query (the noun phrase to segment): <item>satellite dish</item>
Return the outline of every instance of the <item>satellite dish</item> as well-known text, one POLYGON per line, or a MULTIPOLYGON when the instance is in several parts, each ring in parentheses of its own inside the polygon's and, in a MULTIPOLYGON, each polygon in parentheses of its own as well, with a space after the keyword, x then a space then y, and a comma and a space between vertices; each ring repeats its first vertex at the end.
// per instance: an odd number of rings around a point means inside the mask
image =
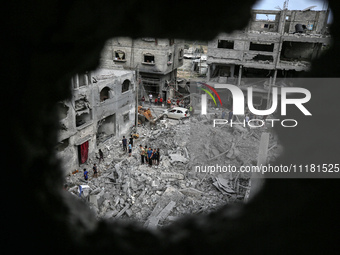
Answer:
POLYGON ((309 7, 308 7, 302 10, 302 12, 311 10, 312 9, 318 6, 311 6, 309 7))

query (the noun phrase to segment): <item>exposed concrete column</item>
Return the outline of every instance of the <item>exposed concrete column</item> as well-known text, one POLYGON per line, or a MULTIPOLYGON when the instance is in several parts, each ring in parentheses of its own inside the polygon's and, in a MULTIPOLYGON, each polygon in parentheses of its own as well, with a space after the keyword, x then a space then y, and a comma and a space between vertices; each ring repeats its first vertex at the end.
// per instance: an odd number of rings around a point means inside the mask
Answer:
POLYGON ((74 88, 79 88, 79 77, 77 73, 74 78, 74 80, 75 84, 73 85, 75 85, 74 88))
MULTIPOLYGON (((263 166, 267 164, 268 149, 270 134, 268 133, 262 133, 260 143, 258 156, 257 165, 258 167, 263 166)), ((245 197, 245 201, 251 199, 260 191, 263 186, 265 180, 262 174, 257 172, 253 172, 252 175, 250 182, 251 182, 251 186, 248 198, 245 197)))
POLYGON ((239 71, 238 82, 238 86, 240 86, 242 74, 242 65, 240 65, 239 71))
POLYGON ((85 79, 86 86, 89 86, 90 84, 89 75, 88 77, 89 73, 87 72, 85 72, 84 76, 85 76, 84 80, 85 79))
POLYGON ((207 73, 207 81, 210 81, 210 77, 211 73, 210 68, 211 68, 210 64, 208 64, 207 73))
POLYGON ((276 83, 277 72, 277 69, 275 69, 274 72, 273 81, 272 79, 272 84, 269 86, 273 85, 274 87, 276 83))

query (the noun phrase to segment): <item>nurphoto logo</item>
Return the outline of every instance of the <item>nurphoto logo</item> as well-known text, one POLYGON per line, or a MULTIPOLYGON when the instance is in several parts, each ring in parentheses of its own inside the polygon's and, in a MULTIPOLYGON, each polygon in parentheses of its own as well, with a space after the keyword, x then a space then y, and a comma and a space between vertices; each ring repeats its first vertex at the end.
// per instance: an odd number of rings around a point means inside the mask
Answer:
MULTIPOLYGON (((304 88, 292 87, 281 87, 281 116, 287 116, 287 104, 295 105, 305 116, 310 116, 312 115, 303 104, 309 102, 311 98, 311 94, 310 91, 304 88), (287 98, 287 95, 294 94, 292 93, 305 95, 301 98, 287 98)), ((233 99, 232 106, 233 115, 245 115, 245 96, 242 90, 237 86, 229 84, 215 84, 214 88, 208 84, 200 83, 201 84, 212 91, 217 97, 222 108, 222 102, 220 96, 215 89, 227 89, 231 94, 233 99)), ((255 108, 253 102, 253 89, 251 86, 247 88, 247 105, 250 112, 255 115, 262 116, 267 116, 275 112, 278 106, 278 88, 272 88, 272 104, 269 109, 261 110, 255 108)), ((248 125, 252 127, 260 127, 264 125, 265 121, 271 123, 274 127, 274 123, 280 121, 283 127, 294 127, 297 125, 297 121, 293 119, 286 119, 282 120, 278 119, 266 119, 265 120, 257 119, 253 119, 247 122, 248 125), (291 121, 294 125, 288 125, 291 121), (254 123, 258 123, 255 126, 254 123)), ((212 98, 217 107, 216 101, 211 92, 203 88, 199 88, 207 93, 201 95, 201 115, 207 115, 207 94, 212 98)), ((217 125, 223 125, 228 124, 228 120, 222 119, 214 119, 214 127, 217 125)), ((231 119, 229 125, 242 124, 246 125, 245 121, 236 123, 231 119)))

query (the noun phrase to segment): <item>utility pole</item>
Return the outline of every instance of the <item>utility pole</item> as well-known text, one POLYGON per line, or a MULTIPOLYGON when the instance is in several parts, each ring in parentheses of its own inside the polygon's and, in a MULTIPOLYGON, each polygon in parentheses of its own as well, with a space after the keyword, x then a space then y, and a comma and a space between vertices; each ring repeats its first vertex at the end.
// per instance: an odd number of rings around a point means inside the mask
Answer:
POLYGON ((286 18, 286 14, 288 6, 288 1, 285 1, 283 6, 283 10, 281 10, 279 22, 279 27, 278 31, 280 35, 279 43, 278 47, 278 51, 276 57, 274 68, 274 73, 272 81, 270 78, 269 91, 268 89, 267 102, 267 109, 269 106, 269 104, 271 92, 272 87, 276 85, 277 71, 277 66, 279 62, 280 57, 283 43, 283 39, 285 27, 286 18))
POLYGON ((136 98, 135 102, 136 100, 135 111, 135 133, 139 133, 137 132, 138 124, 138 89, 140 84, 139 73, 139 64, 137 64, 136 71, 137 71, 136 76, 136 98))

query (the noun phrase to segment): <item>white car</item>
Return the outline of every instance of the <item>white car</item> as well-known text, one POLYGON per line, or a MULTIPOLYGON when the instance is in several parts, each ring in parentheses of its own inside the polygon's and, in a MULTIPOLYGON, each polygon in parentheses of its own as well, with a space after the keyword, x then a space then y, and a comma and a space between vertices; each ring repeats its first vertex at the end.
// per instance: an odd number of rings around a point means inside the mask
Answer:
POLYGON ((190 117, 189 110, 185 108, 180 107, 176 107, 169 109, 165 111, 164 112, 164 116, 168 118, 178 119, 182 119, 190 117))

